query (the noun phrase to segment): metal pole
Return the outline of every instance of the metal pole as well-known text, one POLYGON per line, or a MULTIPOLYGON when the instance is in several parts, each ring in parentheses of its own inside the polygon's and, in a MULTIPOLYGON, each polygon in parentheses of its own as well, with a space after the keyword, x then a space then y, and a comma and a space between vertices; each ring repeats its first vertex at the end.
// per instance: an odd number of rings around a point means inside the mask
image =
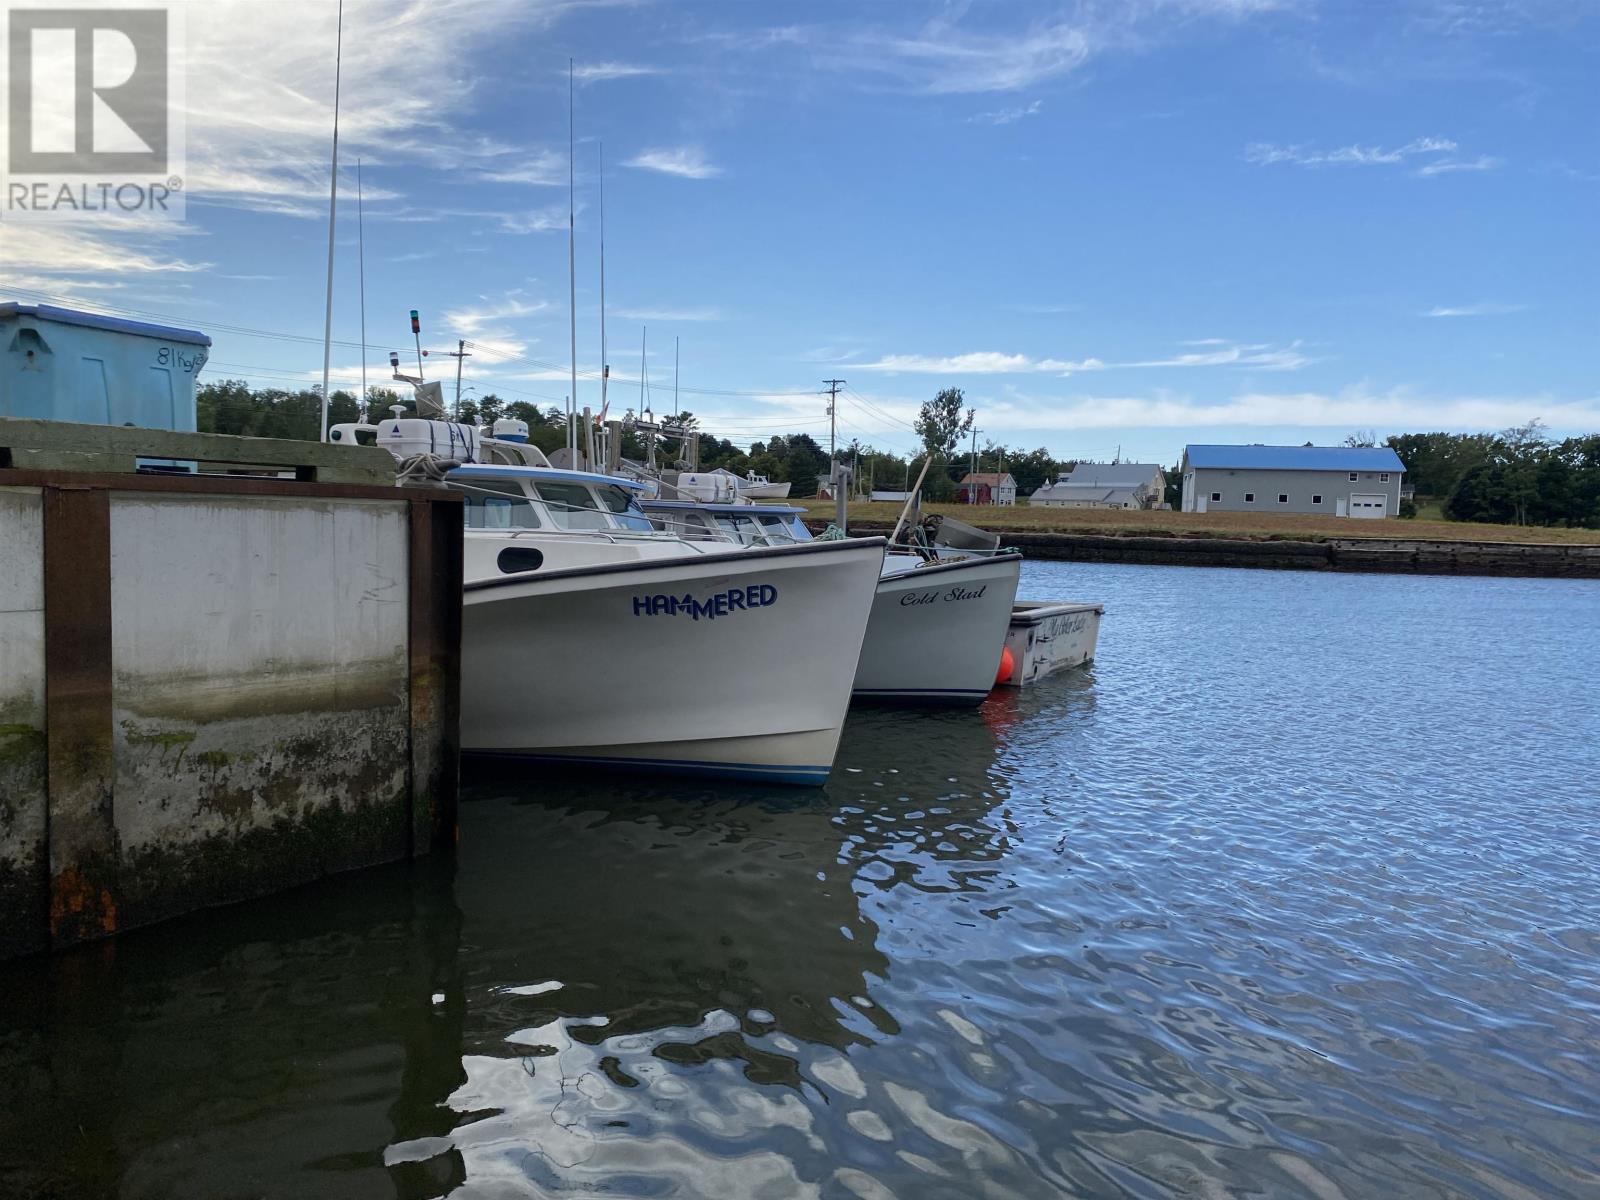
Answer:
POLYGON ((599 233, 601 366, 602 370, 601 385, 601 421, 606 418, 608 399, 609 365, 607 355, 605 278, 605 236, 603 142, 598 147, 599 181, 599 233))
POLYGON ((679 367, 679 337, 675 334, 674 377, 674 417, 678 417, 679 411, 678 379, 679 367))
POLYGON ((323 372, 319 427, 319 440, 327 441, 328 428, 333 290, 338 157, 338 123, 342 60, 342 8, 343 0, 339 0, 336 39, 336 67, 329 218, 323 372))
POLYGON ((573 423, 577 402, 575 278, 575 112, 574 63, 569 57, 569 303, 570 325, 571 391, 568 401, 568 447, 574 457, 577 452, 576 432, 573 423))
POLYGON ((366 358, 367 350, 365 323, 364 266, 364 232, 362 194, 361 160, 358 156, 357 166, 358 240, 358 267, 360 300, 361 348, 361 402, 358 408, 358 420, 367 420, 369 404, 366 358))

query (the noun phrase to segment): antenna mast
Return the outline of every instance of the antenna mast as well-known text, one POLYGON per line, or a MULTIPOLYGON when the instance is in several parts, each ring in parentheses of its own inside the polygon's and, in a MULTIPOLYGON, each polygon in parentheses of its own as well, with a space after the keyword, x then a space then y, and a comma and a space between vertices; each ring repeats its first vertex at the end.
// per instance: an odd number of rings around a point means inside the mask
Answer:
POLYGON ((679 338, 675 334, 674 377, 674 418, 678 416, 679 412, 678 389, 679 363, 679 338))
POLYGON ((598 146, 599 168, 599 199, 600 245, 599 252, 600 274, 600 329, 602 374, 601 379, 601 404, 600 409, 602 422, 607 409, 607 396, 609 377, 609 365, 607 357, 605 282, 605 236, 603 142, 598 146))
POLYGON ((573 420, 577 404, 575 270, 575 118, 574 61, 569 57, 569 306, 570 322, 571 390, 568 400, 567 425, 567 445, 574 459, 577 451, 576 433, 573 420))
POLYGON ((358 419, 363 420, 368 416, 369 401, 366 358, 367 351, 365 320, 364 265, 364 219, 362 199, 361 160, 358 156, 357 165, 358 243, 358 252, 361 322, 361 402, 358 408, 358 419))
POLYGON ((330 193, 323 373, 319 428, 319 441, 327 441, 328 428, 332 316, 338 157, 338 123, 342 60, 342 12, 343 0, 339 0, 336 39, 336 68, 330 193))

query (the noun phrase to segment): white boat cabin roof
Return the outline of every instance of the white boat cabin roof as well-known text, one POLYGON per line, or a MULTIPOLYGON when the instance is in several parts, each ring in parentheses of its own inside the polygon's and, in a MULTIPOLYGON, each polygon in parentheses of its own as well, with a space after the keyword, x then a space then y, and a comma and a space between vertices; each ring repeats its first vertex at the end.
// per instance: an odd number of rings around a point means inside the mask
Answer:
POLYGON ((452 468, 448 473, 447 478, 469 480, 476 478, 509 478, 619 486, 635 492, 643 491, 645 486, 632 479, 595 473, 554 468, 492 464, 469 463, 452 468))

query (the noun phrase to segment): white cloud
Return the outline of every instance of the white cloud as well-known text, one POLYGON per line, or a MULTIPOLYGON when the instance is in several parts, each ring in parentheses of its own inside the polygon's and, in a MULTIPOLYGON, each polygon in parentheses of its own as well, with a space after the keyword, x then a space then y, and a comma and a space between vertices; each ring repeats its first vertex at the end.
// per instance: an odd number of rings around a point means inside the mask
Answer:
POLYGON ((1403 386, 1378 391, 1362 384, 1335 392, 1244 393, 1219 401, 1198 401, 1188 396, 1160 390, 1148 396, 1079 395, 1068 397, 1017 396, 983 401, 984 426, 987 430, 1019 429, 1042 430, 1228 427, 1279 427, 1498 429, 1538 416, 1556 430, 1600 427, 1600 395, 1566 401, 1546 395, 1428 395, 1403 386))
POLYGON ((539 186, 567 186, 569 175, 568 159, 565 154, 546 149, 517 152, 507 149, 504 153, 496 154, 494 163, 479 169, 477 177, 489 182, 515 183, 539 186))
POLYGON ((1481 155, 1474 159, 1466 160, 1445 160, 1426 164, 1417 171, 1418 176, 1429 177, 1447 173, 1462 172, 1475 172, 1491 170, 1501 166, 1503 160, 1491 156, 1481 155))
POLYGON ((657 67, 611 61, 578 64, 574 69, 574 76, 577 82, 584 85, 620 79, 661 74, 661 69, 657 67))
POLYGON ((709 163, 703 149, 691 146, 671 148, 654 148, 643 151, 623 164, 630 167, 650 170, 690 179, 708 179, 722 174, 722 168, 709 163))
POLYGON ((481 297, 481 303, 447 310, 442 314, 442 322, 452 332, 470 341, 473 347, 494 359, 521 356, 527 348, 527 341, 517 336, 509 321, 543 312, 551 307, 546 301, 530 301, 516 291, 497 299, 481 297))
POLYGON ((977 114, 968 118, 968 123, 982 123, 996 125, 1005 125, 1014 123, 1026 117, 1039 114, 1042 107, 1042 100, 1035 100, 1025 106, 1015 107, 977 114))
POLYGON ((1064 375, 1105 370, 1230 366, 1272 370, 1294 370, 1315 361, 1301 351, 1298 342, 1278 348, 1267 344, 1220 345, 1207 338, 1199 344, 1212 348, 1187 352, 1161 358, 1114 362, 1092 357, 1074 361, 995 352, 975 352, 951 356, 887 355, 872 363, 852 364, 852 369, 893 373, 968 375, 1047 373, 1064 375))
POLYGON ((1435 318, 1466 317, 1506 315, 1526 310, 1527 306, 1522 304, 1511 304, 1491 302, 1478 303, 1453 306, 1436 306, 1420 314, 1426 317, 1435 318))
MULTIPOLYGON (((1306 167, 1394 165, 1417 156, 1448 154, 1458 149, 1457 143, 1449 139, 1422 136, 1403 145, 1387 149, 1379 146, 1350 145, 1330 150, 1320 150, 1298 145, 1281 146, 1269 143, 1251 143, 1245 150, 1246 161, 1262 165, 1289 164, 1306 167)), ((1429 173, 1429 168, 1438 164, 1429 164, 1422 168, 1423 173, 1429 173)))
POLYGON ((714 308, 684 309, 625 308, 614 310, 614 315, 622 318, 645 321, 676 322, 712 322, 724 319, 723 314, 714 308))
MULTIPOLYGON (((977 29, 961 23, 969 5, 949 5, 955 16, 939 16, 914 28, 799 26, 711 35, 709 39, 743 51, 800 50, 807 54, 807 69, 830 68, 856 79, 890 79, 908 90, 934 94, 978 94, 1017 91, 1066 76, 1105 50, 1136 48, 1165 33, 1182 32, 1196 19, 1237 20, 1274 10, 1297 7, 1298 0, 1123 0, 1115 5, 1085 2, 1068 6, 1067 15, 1022 27, 977 29)), ((998 13, 1014 11, 1003 6, 993 6, 998 13)), ((880 5, 875 12, 895 11, 880 5)))
POLYGON ((151 223, 107 223, 105 232, 86 233, 77 227, 8 223, 0 240, 0 267, 9 272, 41 271, 56 274, 109 275, 144 275, 168 272, 187 273, 207 270, 210 264, 162 254, 150 247, 180 233, 182 226, 158 227, 151 223))

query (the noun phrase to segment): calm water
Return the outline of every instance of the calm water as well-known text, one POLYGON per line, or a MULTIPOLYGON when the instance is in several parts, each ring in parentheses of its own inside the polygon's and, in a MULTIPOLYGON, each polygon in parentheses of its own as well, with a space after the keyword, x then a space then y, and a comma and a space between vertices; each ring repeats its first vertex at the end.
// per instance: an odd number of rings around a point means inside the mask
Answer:
POLYGON ((865 712, 852 716, 835 781, 821 793, 474 779, 456 858, 338 880, 274 902, 201 916, 82 954, 0 970, 0 1194, 154 1197, 697 1196, 719 1197, 1344 1196, 1600 1196, 1600 584, 1562 581, 1468 580, 1030 563, 1027 596, 1105 599, 1109 608, 1096 667, 966 713, 865 712))

